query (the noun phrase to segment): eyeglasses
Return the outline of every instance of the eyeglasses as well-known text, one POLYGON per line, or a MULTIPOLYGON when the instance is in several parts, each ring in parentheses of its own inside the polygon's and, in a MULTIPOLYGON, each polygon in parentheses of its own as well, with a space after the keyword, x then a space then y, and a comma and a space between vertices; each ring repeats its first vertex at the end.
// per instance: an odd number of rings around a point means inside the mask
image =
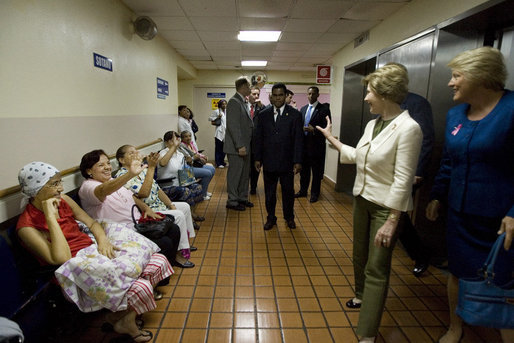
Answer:
POLYGON ((49 188, 58 188, 63 185, 63 183, 62 179, 58 180, 50 183, 47 183, 45 186, 49 188))

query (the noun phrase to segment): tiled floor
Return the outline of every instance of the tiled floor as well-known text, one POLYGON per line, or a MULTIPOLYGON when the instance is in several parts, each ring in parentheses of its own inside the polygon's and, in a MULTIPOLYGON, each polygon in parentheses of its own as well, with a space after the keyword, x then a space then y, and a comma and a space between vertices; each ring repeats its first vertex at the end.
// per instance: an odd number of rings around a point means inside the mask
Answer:
MULTIPOLYGON (((161 288, 166 297, 158 303, 158 309, 144 315, 145 327, 154 333, 155 342, 163 343, 182 342, 263 342, 267 343, 282 342, 292 343, 312 342, 358 342, 354 331, 358 320, 358 311, 345 308, 344 303, 353 296, 351 196, 334 192, 330 184, 324 184, 320 201, 311 205, 306 197, 295 202, 297 230, 289 230, 281 219, 278 226, 267 232, 262 229, 266 217, 262 179, 256 195, 249 198, 256 206, 243 212, 225 210, 226 192, 226 169, 218 169, 211 185, 212 199, 199 205, 198 211, 206 217, 193 243, 199 250, 191 254, 196 267, 191 269, 176 268, 169 285, 161 288)), ((377 342, 397 343, 406 342, 434 342, 445 332, 448 315, 444 272, 432 267, 419 279, 411 274, 412 262, 398 245, 395 250, 389 292, 377 342)), ((463 342, 500 342, 499 335, 493 330, 466 327, 463 342)), ((89 342, 109 342, 114 334, 100 335, 97 319, 85 334, 89 342)), ((277 206, 277 214, 281 214, 280 200, 277 206)))

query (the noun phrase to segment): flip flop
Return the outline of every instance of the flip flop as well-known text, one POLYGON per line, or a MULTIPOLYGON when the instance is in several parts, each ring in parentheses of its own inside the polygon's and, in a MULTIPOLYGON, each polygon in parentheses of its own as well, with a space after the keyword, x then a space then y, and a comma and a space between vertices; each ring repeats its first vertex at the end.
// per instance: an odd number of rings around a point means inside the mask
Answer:
POLYGON ((153 333, 150 331, 145 330, 141 330, 139 335, 132 336, 133 341, 137 343, 142 343, 149 342, 153 337, 153 333), (138 338, 149 338, 145 340, 138 340, 138 338))

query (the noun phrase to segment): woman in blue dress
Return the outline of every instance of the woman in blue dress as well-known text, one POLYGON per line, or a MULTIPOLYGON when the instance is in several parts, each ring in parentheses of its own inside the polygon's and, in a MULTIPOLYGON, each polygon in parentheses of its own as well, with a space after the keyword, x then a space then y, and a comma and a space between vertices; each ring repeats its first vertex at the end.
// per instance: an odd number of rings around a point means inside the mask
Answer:
MULTIPOLYGON (((458 296, 458 279, 476 277, 499 233, 506 232, 504 249, 509 251, 514 233, 514 93, 504 89, 507 73, 503 57, 499 50, 489 47, 482 47, 477 49, 466 51, 456 56, 448 65, 452 70, 452 76, 448 86, 454 90, 453 100, 462 103, 450 109, 447 115, 445 134, 445 145, 441 165, 431 195, 431 201, 427 207, 426 214, 428 219, 436 221, 441 203, 447 204, 448 216, 447 225, 448 259, 450 275, 448 282, 448 297, 450 309, 450 326, 439 342, 446 343, 459 341, 463 333, 462 320, 455 312, 458 296)), ((499 271, 505 277, 510 279, 513 266, 512 256, 510 251, 499 271)), ((514 330, 501 330, 503 342, 514 342, 514 330)))

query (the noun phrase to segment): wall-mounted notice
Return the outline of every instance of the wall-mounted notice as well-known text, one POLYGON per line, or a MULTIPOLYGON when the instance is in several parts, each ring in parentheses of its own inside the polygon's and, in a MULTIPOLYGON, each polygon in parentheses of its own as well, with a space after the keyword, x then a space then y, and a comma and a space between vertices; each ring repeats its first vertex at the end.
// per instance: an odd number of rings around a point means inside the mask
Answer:
POLYGON ((331 83, 332 73, 332 69, 330 65, 318 65, 316 68, 316 83, 319 84, 329 84, 331 83))
POLYGON ((163 79, 157 78, 157 97, 160 99, 166 99, 167 96, 169 96, 169 82, 163 79))
POLYGON ((207 95, 208 98, 226 98, 226 93, 214 93, 208 92, 207 95))
POLYGON ((102 69, 107 70, 112 72, 113 70, 113 65, 112 59, 106 57, 98 54, 97 53, 93 53, 94 61, 94 66, 102 69))

